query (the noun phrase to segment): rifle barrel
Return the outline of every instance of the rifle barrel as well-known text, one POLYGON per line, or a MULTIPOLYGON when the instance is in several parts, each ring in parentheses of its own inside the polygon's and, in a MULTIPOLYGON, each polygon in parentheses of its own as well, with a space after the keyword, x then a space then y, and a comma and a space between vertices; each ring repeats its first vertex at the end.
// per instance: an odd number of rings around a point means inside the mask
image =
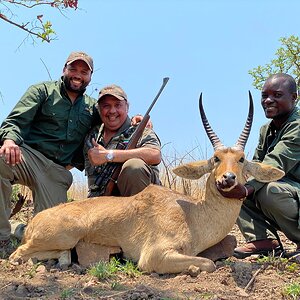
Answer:
POLYGON ((152 103, 145 114, 145 116, 149 114, 154 105, 162 92, 167 83, 169 79, 169 77, 165 77, 164 79, 163 77, 163 83, 160 89, 157 94, 152 103))

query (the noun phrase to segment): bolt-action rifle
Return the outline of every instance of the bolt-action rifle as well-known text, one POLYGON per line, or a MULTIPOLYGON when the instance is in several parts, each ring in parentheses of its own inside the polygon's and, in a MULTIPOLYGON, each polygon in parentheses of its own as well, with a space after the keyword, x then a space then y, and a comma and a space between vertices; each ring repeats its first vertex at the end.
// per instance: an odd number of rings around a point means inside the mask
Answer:
MULTIPOLYGON (((169 79, 168 77, 164 78, 163 77, 163 82, 161 87, 158 93, 151 104, 144 116, 141 122, 138 124, 136 129, 132 135, 125 149, 123 150, 127 150, 136 148, 138 142, 141 137, 146 126, 150 118, 149 114, 154 105, 162 92, 167 83, 169 79)), ((115 164, 114 169, 113 169, 108 182, 107 183, 105 190, 103 194, 104 195, 108 196, 113 194, 116 187, 117 180, 120 173, 122 167, 122 163, 108 163, 108 165, 115 164)), ((103 177, 103 176, 102 177, 100 173, 95 180, 95 186, 100 188, 103 177)))

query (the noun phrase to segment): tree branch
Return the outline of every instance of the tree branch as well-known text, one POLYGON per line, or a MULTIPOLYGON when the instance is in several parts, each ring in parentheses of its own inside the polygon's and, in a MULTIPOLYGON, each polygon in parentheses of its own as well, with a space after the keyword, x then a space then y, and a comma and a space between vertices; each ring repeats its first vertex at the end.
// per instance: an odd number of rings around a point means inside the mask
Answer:
POLYGON ((33 31, 26 28, 26 27, 29 23, 29 22, 24 25, 21 25, 12 21, 8 19, 2 14, 0 12, 0 19, 4 20, 4 21, 9 23, 27 32, 32 35, 37 36, 39 38, 40 38, 49 43, 51 40, 50 38, 46 36, 44 37, 39 33, 37 33, 33 31))
MULTIPOLYGON (((61 14, 64 15, 61 10, 71 8, 76 10, 78 6, 78 0, 46 0, 42 1, 38 0, 21 0, 17 1, 13 0, 0 0, 0 5, 3 5, 5 7, 5 11, 8 11, 13 16, 12 10, 8 7, 11 5, 15 5, 24 7, 27 9, 31 9, 37 6, 46 5, 58 9, 61 14)), ((32 22, 32 28, 28 29, 29 22, 21 24, 12 20, 12 17, 8 18, 0 9, 0 19, 12 25, 17 27, 22 30, 27 32, 31 36, 39 38, 49 43, 52 39, 51 36, 56 33, 52 30, 52 25, 50 21, 42 22, 43 14, 35 16, 40 23, 40 26, 33 26, 32 22)))
POLYGON ((36 4, 28 5, 26 4, 21 2, 15 1, 9 1, 12 2, 14 4, 22 6, 28 8, 32 8, 36 6, 43 5, 49 5, 54 6, 59 5, 61 4, 57 2, 59 1, 43 2, 39 2, 41 1, 34 3, 36 4))

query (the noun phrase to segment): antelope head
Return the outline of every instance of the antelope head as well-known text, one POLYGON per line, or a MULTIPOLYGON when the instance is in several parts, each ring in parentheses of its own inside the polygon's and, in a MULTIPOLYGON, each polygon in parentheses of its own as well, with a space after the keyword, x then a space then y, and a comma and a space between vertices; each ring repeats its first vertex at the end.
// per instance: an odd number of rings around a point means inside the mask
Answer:
POLYGON ((211 173, 215 185, 217 185, 219 189, 226 191, 233 189, 238 183, 244 184, 247 177, 254 176, 258 181, 267 182, 280 179, 285 174, 281 170, 261 163, 247 161, 245 158, 244 149, 250 133, 253 119, 253 99, 249 90, 249 110, 245 126, 238 140, 234 146, 230 147, 225 147, 212 129, 205 114, 202 103, 202 94, 200 95, 199 102, 199 108, 202 122, 208 137, 214 148, 214 153, 212 158, 208 160, 194 162, 178 166, 172 171, 179 176, 188 179, 197 179, 207 173, 211 173))

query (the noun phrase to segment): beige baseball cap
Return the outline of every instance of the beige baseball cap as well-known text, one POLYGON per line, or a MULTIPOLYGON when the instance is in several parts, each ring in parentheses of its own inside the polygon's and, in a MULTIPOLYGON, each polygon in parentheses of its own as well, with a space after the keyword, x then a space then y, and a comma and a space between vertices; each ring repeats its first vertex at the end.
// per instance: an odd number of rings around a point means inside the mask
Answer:
POLYGON ((127 96, 123 89, 121 87, 114 84, 107 86, 101 89, 99 93, 98 100, 99 102, 101 98, 106 95, 111 95, 115 97, 120 100, 123 100, 128 101, 127 98, 127 96))
POLYGON ((74 61, 81 60, 85 62, 88 66, 91 71, 93 72, 93 67, 94 69, 93 63, 93 59, 89 55, 84 52, 72 52, 69 56, 66 61, 66 65, 68 65, 74 62, 74 61))

